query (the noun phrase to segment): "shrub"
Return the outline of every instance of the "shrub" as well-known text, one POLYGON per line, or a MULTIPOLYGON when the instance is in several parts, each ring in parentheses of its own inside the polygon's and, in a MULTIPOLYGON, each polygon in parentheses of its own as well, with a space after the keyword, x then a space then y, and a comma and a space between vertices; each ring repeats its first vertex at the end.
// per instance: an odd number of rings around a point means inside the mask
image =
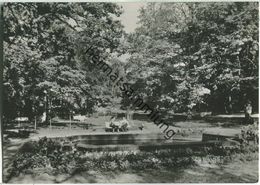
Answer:
POLYGON ((106 171, 127 170, 161 169, 174 169, 196 164, 196 160, 200 158, 207 161, 220 164, 225 163, 234 159, 245 160, 252 160, 258 157, 254 152, 258 152, 258 147, 247 145, 249 146, 238 146, 226 147, 219 145, 208 147, 187 148, 169 149, 150 151, 134 151, 96 152, 79 152, 73 149, 73 145, 67 148, 68 144, 62 141, 58 142, 51 139, 43 138, 36 142, 36 141, 27 143, 22 147, 13 163, 10 173, 12 175, 17 175, 21 172, 25 172, 28 170, 46 168, 50 168, 50 173, 57 174, 61 173, 72 174, 78 171, 84 171, 89 169, 106 171))

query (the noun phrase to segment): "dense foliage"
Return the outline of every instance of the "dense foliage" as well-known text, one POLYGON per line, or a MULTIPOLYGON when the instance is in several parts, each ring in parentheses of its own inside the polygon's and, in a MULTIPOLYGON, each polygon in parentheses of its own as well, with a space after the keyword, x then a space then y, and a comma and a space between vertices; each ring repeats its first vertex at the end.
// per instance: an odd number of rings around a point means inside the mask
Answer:
POLYGON ((100 76, 96 76, 96 72, 90 68, 88 55, 87 48, 94 47, 99 51, 99 56, 105 58, 111 58, 111 53, 116 52, 123 32, 121 23, 114 19, 122 13, 120 7, 112 3, 5 3, 4 8, 4 51, 5 55, 4 68, 4 114, 6 118, 13 118, 17 116, 29 116, 30 118, 41 115, 46 109, 52 109, 52 113, 61 113, 68 115, 69 111, 73 111, 84 114, 92 112, 95 102, 101 102, 105 101, 103 95, 110 92, 109 85, 104 86, 104 80, 98 81, 105 77, 100 76))
POLYGON ((119 75, 132 85, 137 94, 143 97, 146 103, 154 108, 167 111, 181 112, 192 111, 211 111, 215 113, 229 113, 241 111, 247 99, 253 101, 253 111, 258 111, 258 7, 256 2, 225 2, 221 3, 149 3, 140 10, 139 26, 134 33, 124 34, 122 23, 118 19, 123 10, 115 3, 4 3, 4 118, 12 119, 18 116, 25 116, 31 119, 42 114, 46 111, 46 120, 50 116, 67 116, 72 112, 84 114, 92 113, 98 107, 114 107, 119 104, 124 108, 129 107, 132 103, 121 95, 119 90, 115 86, 105 75, 93 67, 90 61, 91 52, 95 51, 94 55, 110 64, 119 75), (124 62, 117 57, 125 53, 129 56, 124 62), (88 50, 91 46, 94 50, 88 50))
POLYGON ((215 113, 229 113, 241 111, 244 105, 247 100, 254 102, 253 107, 254 111, 258 111, 258 11, 258 7, 257 3, 231 3, 226 2, 222 3, 150 3, 140 11, 140 27, 136 29, 136 32, 128 36, 128 45, 126 46, 131 54, 129 61, 132 70, 128 74, 130 79, 136 79, 135 86, 152 105, 156 105, 167 110, 180 111, 212 111, 215 113))

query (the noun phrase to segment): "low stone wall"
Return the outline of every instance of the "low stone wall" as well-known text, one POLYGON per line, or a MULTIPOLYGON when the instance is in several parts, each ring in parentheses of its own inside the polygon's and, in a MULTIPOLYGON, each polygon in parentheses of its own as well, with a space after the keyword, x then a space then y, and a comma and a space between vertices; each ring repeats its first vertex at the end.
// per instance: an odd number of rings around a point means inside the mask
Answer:
MULTIPOLYGON (((245 119, 244 115, 217 115, 215 116, 207 116, 203 118, 205 121, 214 122, 230 122, 243 125, 244 123, 245 125, 245 119)), ((252 116, 252 117, 256 123, 259 119, 258 116, 252 116)))
POLYGON ((203 133, 202 137, 202 141, 224 141, 228 138, 232 139, 237 138, 238 138, 238 136, 234 136, 230 135, 231 136, 226 135, 214 134, 203 133))
POLYGON ((105 133, 103 134, 96 134, 82 135, 78 135, 66 137, 60 137, 54 138, 52 139, 61 140, 67 140, 73 142, 81 142, 87 144, 100 145, 119 144, 132 144, 150 142, 150 141, 157 142, 167 142, 164 137, 163 134, 159 133, 105 133))
POLYGON ((134 150, 159 150, 163 149, 186 148, 186 147, 191 148, 196 147, 211 146, 220 143, 219 141, 206 141, 196 140, 198 141, 181 139, 171 140, 166 140, 161 133, 110 133, 108 134, 101 134, 81 135, 65 137, 50 138, 63 142, 64 147, 72 148, 70 147, 76 148, 81 151, 110 151, 125 150, 129 151, 134 150))
POLYGON ((198 147, 213 146, 219 145, 222 143, 219 141, 208 141, 204 142, 200 141, 173 141, 175 142, 167 143, 153 143, 133 144, 127 144, 107 145, 90 145, 81 143, 77 144, 76 148, 81 151, 129 151, 151 151, 169 149, 188 148, 193 148, 198 149, 198 147))

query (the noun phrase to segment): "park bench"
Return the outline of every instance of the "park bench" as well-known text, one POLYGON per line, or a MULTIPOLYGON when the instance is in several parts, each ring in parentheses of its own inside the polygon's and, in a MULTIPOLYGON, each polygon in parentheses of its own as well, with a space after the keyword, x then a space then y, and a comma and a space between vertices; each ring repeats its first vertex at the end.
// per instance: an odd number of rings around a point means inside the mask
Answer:
POLYGON ((85 129, 88 129, 91 124, 85 121, 75 120, 67 120, 58 118, 54 118, 53 120, 52 118, 52 126, 53 126, 57 128, 62 127, 66 127, 70 125, 70 123, 72 127, 76 125, 85 129))

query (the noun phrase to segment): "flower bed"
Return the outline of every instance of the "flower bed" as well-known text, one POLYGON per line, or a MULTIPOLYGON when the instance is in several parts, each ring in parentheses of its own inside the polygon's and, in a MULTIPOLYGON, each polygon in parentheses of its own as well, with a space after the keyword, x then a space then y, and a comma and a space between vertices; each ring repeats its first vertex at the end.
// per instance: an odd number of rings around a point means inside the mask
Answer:
POLYGON ((223 163, 232 160, 233 157, 238 155, 246 160, 257 157, 258 147, 254 145, 225 147, 224 146, 206 147, 199 147, 195 149, 186 148, 174 149, 157 150, 149 152, 145 151, 128 151, 102 152, 80 152, 75 149, 74 145, 59 141, 60 142, 50 139, 44 138, 37 141, 26 143, 20 150, 9 171, 9 179, 22 173, 33 173, 41 170, 45 172, 47 168, 48 173, 55 175, 58 174, 74 174, 80 171, 97 170, 101 171, 132 170, 159 169, 174 169, 186 167, 190 165, 195 165, 198 158, 211 161, 215 161, 215 163, 223 163))

